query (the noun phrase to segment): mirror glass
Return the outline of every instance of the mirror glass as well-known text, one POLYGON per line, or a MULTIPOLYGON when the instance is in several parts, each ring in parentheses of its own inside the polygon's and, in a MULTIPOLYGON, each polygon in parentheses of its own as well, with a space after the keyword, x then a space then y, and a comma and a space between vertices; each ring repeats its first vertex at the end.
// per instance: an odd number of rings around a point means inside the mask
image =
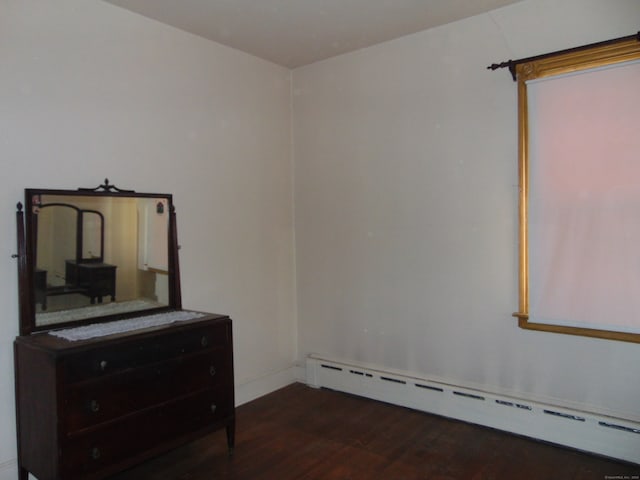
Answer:
POLYGON ((102 213, 86 210, 81 212, 82 216, 80 222, 82 230, 82 259, 88 261, 95 260, 102 261, 103 253, 102 249, 103 245, 104 223, 102 213))
POLYGON ((170 306, 169 225, 170 195, 104 195, 72 193, 66 194, 42 190, 29 192, 28 204, 27 239, 33 247, 35 328, 170 306))

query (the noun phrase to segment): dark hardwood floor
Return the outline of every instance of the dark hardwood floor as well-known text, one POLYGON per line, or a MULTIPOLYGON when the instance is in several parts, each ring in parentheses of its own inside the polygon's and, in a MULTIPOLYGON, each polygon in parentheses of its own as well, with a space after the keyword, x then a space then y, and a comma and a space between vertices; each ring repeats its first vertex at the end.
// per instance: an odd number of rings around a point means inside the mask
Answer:
POLYGON ((232 457, 227 456, 225 432, 220 431, 114 477, 110 480, 285 480, 292 479, 315 480, 424 479, 521 480, 640 479, 640 467, 553 446, 494 430, 332 391, 313 389, 301 384, 295 384, 237 408, 236 450, 232 457))

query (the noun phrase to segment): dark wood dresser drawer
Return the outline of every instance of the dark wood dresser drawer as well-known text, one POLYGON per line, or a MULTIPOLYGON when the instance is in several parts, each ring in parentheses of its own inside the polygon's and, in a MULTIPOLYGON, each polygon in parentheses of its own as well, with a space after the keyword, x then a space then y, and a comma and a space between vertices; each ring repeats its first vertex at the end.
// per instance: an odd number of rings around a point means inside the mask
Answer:
POLYGON ((99 470, 105 466, 142 453, 158 443, 180 440, 180 437, 201 431, 211 430, 217 427, 232 414, 233 408, 228 394, 223 387, 208 390, 117 420, 92 431, 75 435, 70 435, 62 454, 62 469, 69 478, 82 478, 86 475, 99 470))
POLYGON ((66 431, 73 432, 88 428, 124 415, 167 402, 191 393, 227 384, 233 380, 229 348, 219 347, 202 352, 176 357, 167 361, 154 363, 135 369, 122 370, 116 373, 72 384, 66 389, 64 402, 66 431))
POLYGON ((226 428, 229 451, 233 450, 235 426, 232 321, 226 316, 209 315, 204 317, 146 330, 113 335, 108 337, 71 342, 49 334, 18 337, 14 344, 16 364, 16 392, 21 399, 19 412, 21 480, 28 471, 41 480, 95 480, 102 479, 146 459, 220 428, 226 428))
POLYGON ((103 348, 99 347, 86 352, 68 357, 64 362, 65 380, 70 383, 97 377, 143 366, 218 346, 228 345, 231 337, 229 324, 222 323, 208 327, 183 331, 179 333, 159 336, 151 339, 132 340, 123 344, 116 350, 108 346, 103 348))

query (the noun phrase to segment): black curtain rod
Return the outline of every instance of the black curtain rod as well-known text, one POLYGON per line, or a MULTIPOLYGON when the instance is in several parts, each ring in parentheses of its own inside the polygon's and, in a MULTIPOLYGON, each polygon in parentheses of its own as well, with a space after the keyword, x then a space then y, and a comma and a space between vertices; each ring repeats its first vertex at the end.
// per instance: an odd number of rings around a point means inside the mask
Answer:
POLYGON ((517 60, 510 60, 499 63, 494 63, 487 67, 486 69, 495 70, 508 67, 514 81, 516 81, 516 65, 532 61, 543 59, 551 56, 579 51, 591 48, 603 46, 636 38, 640 43, 640 31, 636 34, 627 36, 605 41, 558 51, 550 53, 525 58, 517 60))

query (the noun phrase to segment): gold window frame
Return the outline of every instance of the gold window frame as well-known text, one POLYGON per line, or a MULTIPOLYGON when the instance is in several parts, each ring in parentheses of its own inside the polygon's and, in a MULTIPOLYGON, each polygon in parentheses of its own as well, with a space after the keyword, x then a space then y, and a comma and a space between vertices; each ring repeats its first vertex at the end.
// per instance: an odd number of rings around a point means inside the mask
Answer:
POLYGON ((596 68, 640 59, 640 33, 636 36, 631 36, 578 48, 494 66, 489 68, 508 66, 517 82, 518 102, 519 211, 519 310, 512 315, 517 318, 519 327, 525 329, 640 343, 640 334, 608 330, 604 330, 529 322, 529 256, 528 233, 529 169, 529 126, 527 81, 546 77, 591 70, 596 68))

